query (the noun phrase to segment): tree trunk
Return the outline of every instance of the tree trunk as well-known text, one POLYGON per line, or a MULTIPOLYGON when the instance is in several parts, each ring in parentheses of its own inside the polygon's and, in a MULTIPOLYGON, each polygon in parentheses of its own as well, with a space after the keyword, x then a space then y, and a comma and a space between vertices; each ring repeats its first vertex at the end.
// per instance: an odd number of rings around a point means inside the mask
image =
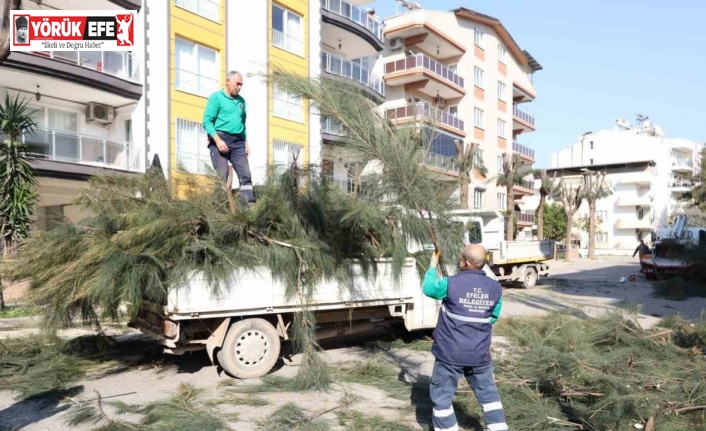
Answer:
POLYGON ((506 241, 510 241, 514 240, 514 203, 513 186, 509 184, 506 189, 507 191, 507 200, 506 204, 507 206, 506 210, 507 214, 506 237, 506 241))
POLYGON ((2 11, 1 10, 2 16, 0 22, 0 65, 4 62, 10 54, 10 37, 12 33, 11 29, 14 27, 10 21, 10 11, 20 9, 21 0, 5 0, 2 11))
POLYGON ((567 220, 566 219, 565 242, 565 246, 566 250, 565 255, 565 262, 571 262, 572 239, 571 232, 572 234, 573 213, 565 211, 566 216, 567 220))
POLYGON ((2 280, 1 273, 0 274, 0 310, 4 310, 5 308, 4 295, 4 291, 3 293, 4 288, 2 284, 2 280))
POLYGON ((589 240, 588 255, 589 259, 595 259, 595 245, 596 223, 595 217, 596 207, 596 201, 589 201, 589 240))
POLYGON ((470 186, 469 175, 465 172, 460 172, 460 199, 461 209, 469 209, 469 191, 470 186))
POLYGON ((539 240, 543 240, 544 221, 543 218, 544 210, 544 206, 546 199, 546 194, 540 194, 540 199, 538 208, 537 213, 537 235, 539 240))
POLYGON ((2 239, 3 241, 3 255, 4 259, 9 257, 11 253, 11 249, 13 245, 12 238, 8 236, 2 239))

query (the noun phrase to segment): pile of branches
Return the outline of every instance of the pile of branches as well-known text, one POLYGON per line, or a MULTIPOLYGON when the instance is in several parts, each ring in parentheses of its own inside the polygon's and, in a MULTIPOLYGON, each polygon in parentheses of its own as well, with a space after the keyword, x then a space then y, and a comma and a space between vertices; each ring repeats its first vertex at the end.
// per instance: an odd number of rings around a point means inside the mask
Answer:
POLYGON ((639 429, 668 431, 706 429, 706 361, 703 350, 685 343, 683 331, 675 324, 671 325, 674 329, 658 328, 650 331, 642 329, 632 316, 618 313, 599 318, 583 320, 564 314, 556 314, 540 319, 508 319, 498 327, 500 333, 518 344, 519 350, 496 363, 498 383, 510 425, 518 429, 580 429, 597 431, 639 429))
POLYGON ((449 190, 445 192, 418 161, 418 152, 427 146, 413 130, 392 128, 359 89, 325 80, 318 81, 280 72, 271 78, 286 90, 310 100, 312 104, 342 123, 348 137, 341 142, 353 156, 381 167, 365 178, 365 199, 344 193, 312 167, 300 168, 294 165, 284 173, 271 172, 265 184, 257 188, 258 201, 252 208, 229 204, 223 188, 206 185, 196 177, 180 175, 181 180, 167 180, 158 168, 136 178, 114 177, 95 177, 77 199, 93 216, 76 225, 68 224, 30 238, 21 245, 9 273, 13 279, 31 279, 30 299, 45 312, 44 328, 51 333, 78 320, 97 326, 101 317, 118 318, 124 306, 129 317, 135 316, 143 299, 161 303, 172 289, 181 288, 195 271, 207 276, 214 293, 239 270, 265 267, 286 286, 288 298, 300 301, 303 311, 295 315, 292 332, 295 345, 304 356, 300 374, 302 387, 323 387, 330 381, 324 364, 318 357, 313 330, 316 322, 306 306, 315 293, 315 286, 322 280, 351 278, 351 259, 362 265, 366 274, 374 277, 377 258, 390 257, 397 275, 408 255, 407 242, 428 243, 431 236, 446 255, 457 255, 462 240, 461 231, 442 214, 451 207, 449 190), (425 214, 438 214, 433 221, 425 214))

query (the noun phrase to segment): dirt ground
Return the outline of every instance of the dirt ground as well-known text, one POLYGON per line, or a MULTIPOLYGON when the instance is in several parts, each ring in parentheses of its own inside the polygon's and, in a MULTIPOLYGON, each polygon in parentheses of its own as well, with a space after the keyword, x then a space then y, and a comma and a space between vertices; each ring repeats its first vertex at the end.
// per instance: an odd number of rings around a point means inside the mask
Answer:
MULTIPOLYGON (((237 412, 237 418, 230 417, 229 425, 236 431, 259 430, 258 422, 271 416, 275 410, 291 400, 309 416, 320 415, 319 419, 329 422, 332 430, 343 429, 338 423, 336 412, 343 398, 352 394, 357 398, 349 407, 368 416, 378 415, 392 422, 402 424, 412 429, 428 429, 431 412, 428 402, 428 379, 432 372, 433 358, 429 352, 402 348, 370 349, 370 342, 390 336, 385 333, 376 333, 324 343, 326 361, 335 365, 372 358, 392 365, 399 370, 398 380, 409 383, 409 396, 402 399, 375 387, 351 383, 335 383, 329 392, 294 393, 286 392, 261 394, 267 405, 215 405, 216 409, 224 415, 237 412)), ((244 386, 258 384, 260 380, 236 381, 230 386, 219 385, 231 379, 211 365, 205 353, 198 352, 180 357, 166 357, 164 361, 121 370, 98 378, 90 378, 73 385, 75 394, 69 399, 60 401, 42 400, 24 400, 8 388, 0 388, 0 429, 31 431, 71 429, 77 431, 94 429, 95 426, 69 426, 66 422, 69 412, 81 403, 94 402, 98 392, 105 401, 104 407, 108 416, 116 414, 109 401, 120 401, 130 404, 143 404, 167 399, 176 393, 180 384, 185 383, 206 390, 201 396, 204 400, 217 400, 239 391, 244 386)), ((641 308, 640 321, 646 327, 654 325, 663 317, 679 313, 686 318, 699 318, 706 307, 706 298, 674 301, 653 297, 651 283, 639 276, 637 282, 626 281, 629 276, 638 272, 638 260, 624 257, 604 257, 594 261, 583 259, 568 263, 552 261, 550 278, 542 280, 542 285, 532 290, 506 289, 501 317, 539 315, 555 310, 574 310, 593 316, 618 308, 641 308)), ((21 336, 37 332, 37 318, 7 319, 0 328, 0 339, 21 336)), ((296 355, 279 363, 272 375, 286 377, 296 376, 300 358, 296 355)), ((142 336, 127 328, 118 326, 107 330, 123 339, 142 336)), ((502 354, 507 342, 500 337, 493 337, 495 354, 502 354)), ((61 334, 68 337, 84 334, 85 330, 75 329, 61 334)))

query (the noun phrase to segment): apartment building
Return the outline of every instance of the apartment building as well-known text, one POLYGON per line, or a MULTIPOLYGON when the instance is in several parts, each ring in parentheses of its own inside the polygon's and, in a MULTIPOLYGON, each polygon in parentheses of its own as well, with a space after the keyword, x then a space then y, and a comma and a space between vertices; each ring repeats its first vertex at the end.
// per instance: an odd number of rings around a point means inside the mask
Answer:
POLYGON ((171 2, 150 2, 147 8, 148 26, 148 90, 149 133, 148 142, 150 158, 157 154, 170 175, 178 177, 180 172, 200 174, 208 173, 211 168, 206 133, 202 126, 202 117, 209 95, 225 86, 225 74, 231 70, 239 71, 244 76, 244 85, 240 93, 246 100, 250 167, 255 185, 263 182, 269 165, 285 165, 296 159, 299 164, 316 163, 320 157, 320 122, 317 116, 313 117, 306 102, 267 83, 265 77, 278 68, 317 78, 320 72, 319 60, 321 24, 320 3, 314 0, 250 1, 240 0, 176 0, 171 2))
MULTIPOLYGON (((580 171, 598 170, 607 172, 607 179, 613 194, 597 202, 598 218, 600 222, 597 228, 596 241, 598 252, 613 253, 617 250, 631 254, 639 240, 649 241, 651 230, 668 226, 672 215, 679 212, 687 203, 681 198, 692 186, 685 175, 700 170, 700 155, 703 145, 684 139, 666 138, 660 128, 641 116, 634 125, 624 120, 617 120, 614 128, 583 134, 573 145, 552 154, 552 168, 549 172, 557 171, 559 177, 580 177, 580 171)), ((588 215, 588 206, 584 203, 575 218, 588 215)), ((576 229, 576 234, 581 236, 582 242, 587 243, 588 235, 576 229)))
MULTIPOLYGON (((385 20, 384 35, 388 43, 374 71, 384 76, 386 99, 381 108, 388 119, 399 125, 433 124, 429 135, 433 137, 430 152, 420 160, 437 174, 439 181, 458 181, 458 171, 454 141, 461 140, 467 145, 480 143, 480 157, 489 171, 485 177, 476 170, 472 176, 473 193, 469 193, 469 207, 481 211, 506 210, 506 189, 496 186, 497 175, 502 172, 503 154, 518 154, 526 168, 534 164, 534 150, 519 142, 522 136, 536 129, 534 116, 522 107, 536 98, 532 75, 543 68, 530 54, 520 48, 508 31, 498 19, 464 8, 447 11, 426 10, 410 5, 400 13, 385 20)), ((531 234, 533 215, 517 212, 518 228, 531 234)), ((517 201, 535 193, 528 180, 513 189, 517 201)))
MULTIPOLYGON (((38 52, 12 52, 0 67, 0 97, 4 100, 5 94, 27 100, 39 127, 34 133, 22 135, 22 139, 30 148, 35 161, 33 165, 38 178, 38 209, 35 229, 43 230, 51 228, 66 219, 74 223, 88 215, 73 202, 81 189, 86 188, 88 178, 94 175, 117 174, 128 175, 145 171, 145 101, 143 97, 144 17, 140 0, 97 0, 90 3, 93 10, 112 10, 121 9, 138 11, 135 30, 135 49, 131 52, 92 52, 88 51, 38 52)), ((85 10, 85 1, 73 0, 56 1, 48 0, 40 2, 21 2, 24 10, 85 10)))

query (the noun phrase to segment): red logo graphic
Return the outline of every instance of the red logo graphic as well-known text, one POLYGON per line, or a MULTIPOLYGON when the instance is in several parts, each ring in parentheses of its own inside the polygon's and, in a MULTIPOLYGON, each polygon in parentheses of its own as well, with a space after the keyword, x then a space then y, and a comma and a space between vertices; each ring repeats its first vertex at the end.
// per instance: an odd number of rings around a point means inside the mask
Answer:
POLYGON ((117 46, 133 46, 134 40, 134 34, 133 15, 129 14, 130 15, 116 15, 117 33, 117 46))

